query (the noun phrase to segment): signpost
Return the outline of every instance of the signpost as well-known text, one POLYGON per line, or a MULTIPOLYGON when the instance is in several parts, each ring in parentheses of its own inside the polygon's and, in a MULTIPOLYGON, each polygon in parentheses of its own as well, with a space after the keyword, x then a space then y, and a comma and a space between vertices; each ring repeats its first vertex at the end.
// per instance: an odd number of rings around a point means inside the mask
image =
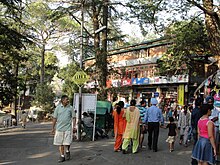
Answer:
POLYGON ((73 81, 79 86, 83 85, 83 84, 89 80, 89 76, 82 70, 81 71, 77 71, 73 77, 73 81))
MULTIPOLYGON (((78 71, 77 71, 73 77, 73 81, 79 86, 79 93, 78 106, 79 104, 78 113, 78 127, 77 136, 79 137, 77 137, 80 141, 81 137, 81 131, 78 130, 81 130, 81 123, 82 107, 82 88, 83 84, 89 80, 89 76, 82 70, 78 71)), ((77 102, 74 103, 77 104, 77 102)))

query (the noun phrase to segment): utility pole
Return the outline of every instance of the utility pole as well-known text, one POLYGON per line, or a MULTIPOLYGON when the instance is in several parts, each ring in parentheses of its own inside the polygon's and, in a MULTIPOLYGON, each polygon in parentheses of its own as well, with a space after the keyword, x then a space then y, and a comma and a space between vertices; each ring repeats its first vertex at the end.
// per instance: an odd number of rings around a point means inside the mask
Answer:
MULTIPOLYGON (((80 48, 80 68, 82 71, 83 67, 83 40, 84 42, 83 38, 83 34, 84 22, 84 0, 82 0, 81 5, 81 41, 80 45, 81 43, 80 48)), ((82 113, 82 86, 84 85, 80 85, 79 88, 79 104, 78 119, 78 132, 77 130, 78 137, 79 142, 81 139, 81 125, 82 121, 81 123, 82 113)))

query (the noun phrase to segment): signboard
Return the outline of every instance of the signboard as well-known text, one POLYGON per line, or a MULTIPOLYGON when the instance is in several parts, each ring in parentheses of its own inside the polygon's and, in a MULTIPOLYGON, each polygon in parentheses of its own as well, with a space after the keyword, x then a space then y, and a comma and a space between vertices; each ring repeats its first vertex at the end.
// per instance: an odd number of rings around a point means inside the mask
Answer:
POLYGON ((130 86, 131 84, 131 79, 122 79, 121 82, 121 86, 130 86))
MULTIPOLYGON (((96 119, 96 112, 97 98, 97 94, 83 93, 82 94, 82 110, 81 115, 84 112, 94 112, 93 134, 93 142, 94 140, 95 131, 96 119)), ((78 115, 79 110, 79 93, 74 93, 73 106, 74 110, 77 112, 78 115)), ((77 121, 79 118, 79 116, 77 115, 77 121)))
POLYGON ((182 106, 184 105, 184 85, 179 85, 178 90, 178 104, 182 106))
POLYGON ((77 71, 73 77, 73 81, 78 85, 82 85, 89 80, 89 76, 83 71, 77 71))
POLYGON ((149 78, 132 78, 132 85, 144 85, 149 84, 149 78))
MULTIPOLYGON (((95 112, 96 110, 97 98, 97 94, 83 93, 82 94, 82 113, 85 112, 92 112, 90 111, 95 112)), ((73 104, 74 109, 78 114, 79 108, 79 93, 74 93, 74 97, 73 104)))

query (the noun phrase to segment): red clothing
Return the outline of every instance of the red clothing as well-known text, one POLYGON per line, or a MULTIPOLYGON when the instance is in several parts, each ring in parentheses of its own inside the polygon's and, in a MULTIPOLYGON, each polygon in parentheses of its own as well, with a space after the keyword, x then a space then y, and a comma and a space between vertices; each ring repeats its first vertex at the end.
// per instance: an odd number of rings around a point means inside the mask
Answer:
POLYGON ((126 125, 126 121, 124 115, 124 109, 122 109, 119 115, 116 110, 113 111, 114 123, 114 128, 115 140, 116 138, 114 148, 115 151, 120 149, 120 148, 122 144, 122 140, 123 134, 125 130, 126 125))
POLYGON ((114 123, 114 131, 115 135, 118 134, 123 134, 125 129, 126 123, 125 117, 123 116, 124 114, 124 109, 122 109, 119 115, 116 110, 113 111, 114 123))

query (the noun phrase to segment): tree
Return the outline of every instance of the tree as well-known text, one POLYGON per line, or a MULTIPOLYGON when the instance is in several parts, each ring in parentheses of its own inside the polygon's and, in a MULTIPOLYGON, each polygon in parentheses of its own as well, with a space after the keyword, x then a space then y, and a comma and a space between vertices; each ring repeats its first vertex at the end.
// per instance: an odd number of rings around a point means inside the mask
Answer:
POLYGON ((32 105, 34 105, 38 107, 41 107, 44 112, 48 113, 52 113, 52 111, 54 107, 53 100, 54 102, 55 94, 53 92, 52 87, 50 85, 44 84, 38 84, 36 89, 36 93, 34 98, 34 102, 33 100, 32 105))
POLYGON ((203 19, 205 23, 210 45, 212 54, 216 56, 217 59, 219 59, 220 45, 219 46, 220 40, 220 2, 217 0, 177 0, 173 1, 169 0, 149 0, 145 1, 137 0, 130 0, 126 5, 130 9, 127 14, 127 17, 136 17, 143 33, 143 34, 147 34, 147 28, 152 24, 156 32, 162 33, 167 25, 172 24, 177 21, 184 20, 195 19, 197 16, 203 19), (191 12, 196 10, 198 12, 191 12))
MULTIPOLYGON (((39 54, 40 50, 36 47, 31 47, 33 48, 29 48, 28 54, 30 55, 28 61, 21 63, 21 69, 20 67, 19 72, 20 86, 19 90, 22 91, 23 91, 23 97, 25 94, 27 89, 27 85, 29 87, 30 95, 34 95, 36 93, 36 89, 38 82, 39 84, 40 76, 41 61, 41 57, 39 54)), ((52 80, 54 76, 58 71, 58 60, 55 54, 51 52, 47 52, 46 54, 45 52, 45 79, 47 83, 44 84, 51 84, 52 80)))
MULTIPOLYGON (((56 9, 61 13, 68 12, 73 19, 81 25, 81 16, 80 18, 77 10, 83 6, 83 13, 85 17, 85 25, 83 28, 84 33, 83 35, 84 43, 83 41, 84 51, 85 55, 83 59, 87 56, 91 57, 95 57, 94 69, 88 68, 93 71, 93 75, 96 75, 96 80, 99 82, 100 94, 103 101, 107 98, 106 89, 106 79, 109 73, 107 65, 108 64, 107 57, 107 45, 108 45, 114 48, 116 41, 122 41, 122 37, 121 37, 119 29, 115 23, 118 19, 117 16, 112 16, 109 18, 110 14, 109 12, 110 10, 117 15, 119 15, 113 6, 118 4, 113 4, 109 1, 105 0, 103 1, 82 1, 82 3, 75 2, 75 1, 68 3, 68 1, 62 1, 67 3, 66 5, 62 4, 56 9), (100 31, 99 29, 103 29, 100 31)), ((79 47, 80 49, 79 43, 81 43, 80 37, 73 36, 76 38, 70 40, 75 44, 76 42, 78 46, 78 51, 74 50, 74 53, 79 56, 79 47)), ((79 30, 78 33, 79 36, 79 30)))
POLYGON ((170 75, 187 74, 189 70, 187 69, 193 68, 194 61, 197 60, 203 60, 203 63, 208 63, 208 60, 206 58, 211 56, 211 49, 209 43, 209 39, 205 29, 205 26, 201 20, 194 20, 192 21, 186 21, 178 22, 167 28, 166 33, 167 37, 171 40, 172 40, 173 44, 169 46, 167 52, 159 61, 159 65, 160 75, 170 75))
POLYGON ((0 90, 1 96, 0 94, 0 99, 4 104, 8 104, 14 102, 14 107, 12 112, 16 117, 17 88, 18 86, 18 70, 20 66, 20 63, 27 60, 27 57, 25 53, 25 48, 28 43, 32 43, 28 38, 26 34, 21 29, 25 29, 24 25, 21 20, 22 12, 21 1, 13 0, 11 1, 0 1, 1 8, 0 25, 0 73, 1 77, 0 81, 1 85, 0 90))
POLYGON ((74 93, 78 92, 78 88, 76 84, 74 83, 73 78, 73 77, 79 68, 79 65, 78 64, 73 62, 73 63, 68 64, 67 66, 61 69, 58 75, 59 78, 64 81, 62 91, 65 93, 71 98, 73 97, 74 93))
POLYGON ((52 9, 51 8, 49 3, 38 0, 34 2, 29 4, 26 9, 26 13, 25 21, 31 28, 31 32, 34 36, 34 40, 40 50, 41 62, 41 70, 40 83, 43 84, 45 80, 45 56, 46 52, 48 52, 54 50, 59 47, 58 44, 60 40, 60 39, 64 39, 65 36, 68 31, 68 29, 72 29, 75 27, 74 23, 70 22, 68 18, 69 17, 65 17, 66 15, 61 16, 57 16, 55 13, 56 11, 52 9))

